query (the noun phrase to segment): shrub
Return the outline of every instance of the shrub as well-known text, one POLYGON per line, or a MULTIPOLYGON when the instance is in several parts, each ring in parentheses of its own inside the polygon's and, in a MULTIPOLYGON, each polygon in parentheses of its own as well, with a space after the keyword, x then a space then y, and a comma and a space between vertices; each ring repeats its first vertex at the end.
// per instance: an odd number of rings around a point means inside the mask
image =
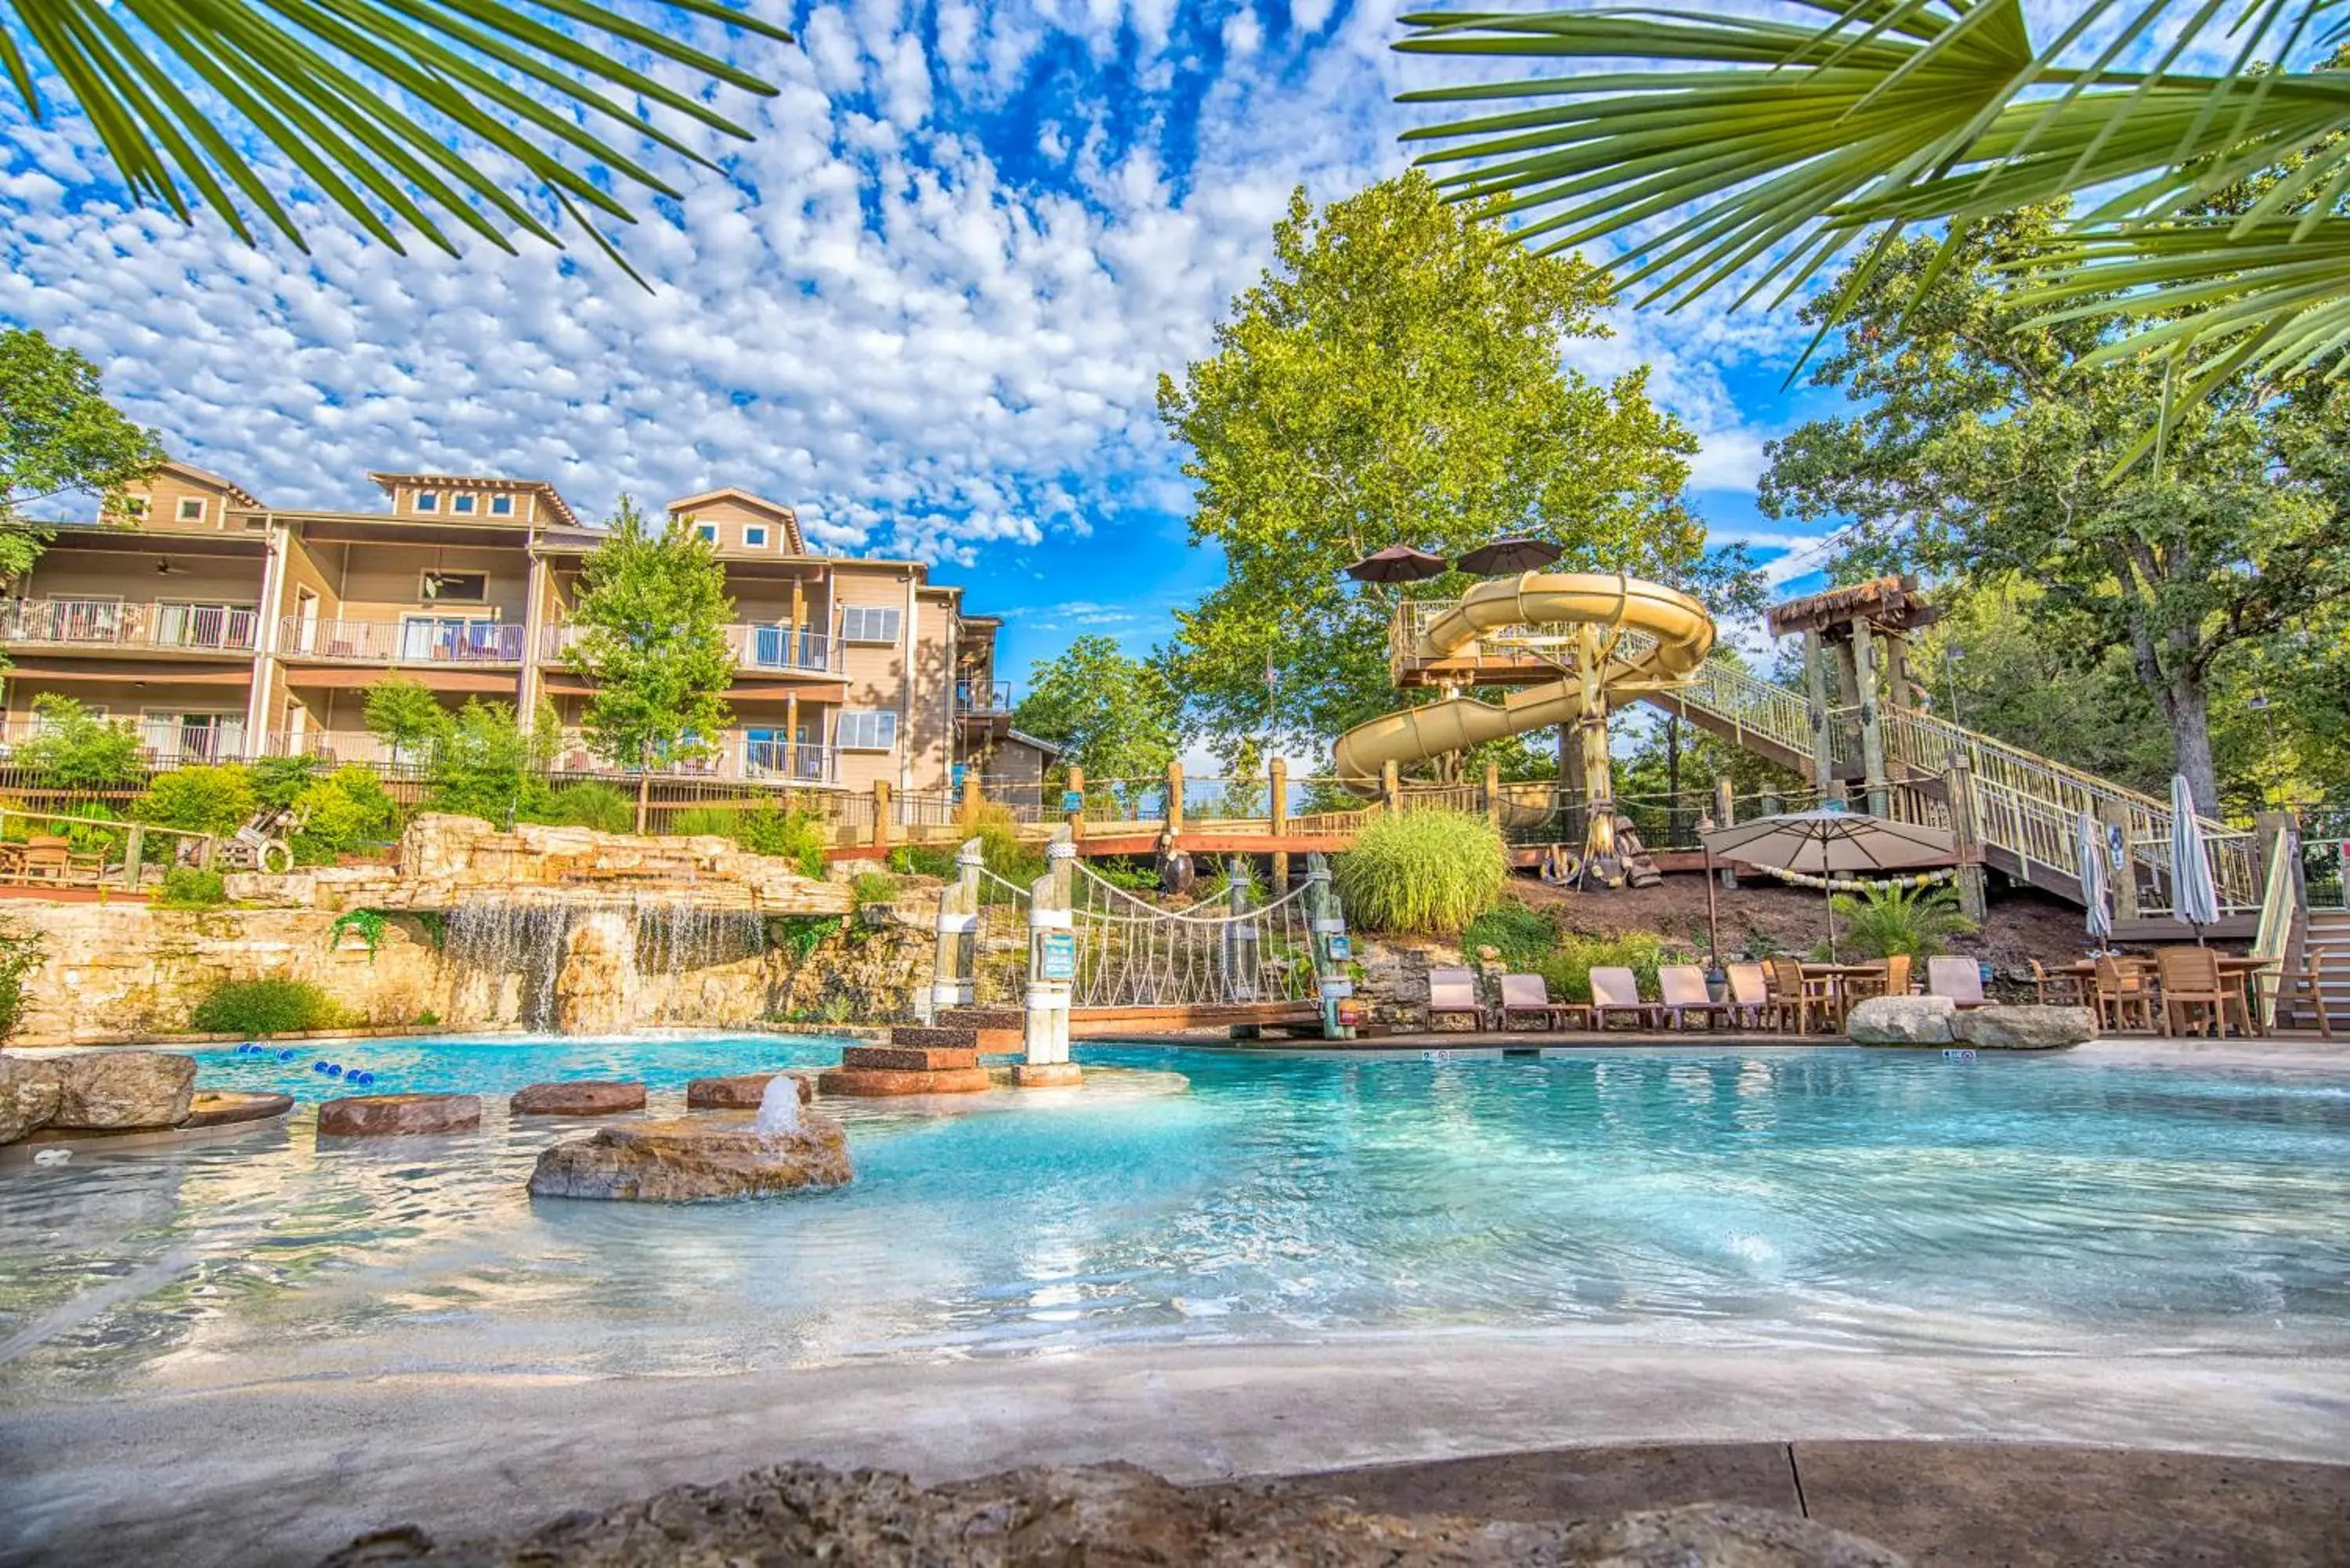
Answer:
POLYGON ((290 807, 316 778, 320 763, 317 757, 307 755, 258 758, 248 765, 248 774, 257 803, 264 808, 279 810, 290 807))
POLYGON ((860 905, 878 905, 894 903, 898 891, 898 884, 894 877, 883 872, 865 872, 857 876, 854 882, 855 898, 860 905))
POLYGON ((827 875, 827 836, 822 825, 805 812, 780 809, 771 803, 763 803, 741 814, 733 834, 739 845, 749 853, 791 860, 803 876, 820 880, 827 875))
MULTIPOLYGON (((78 855, 96 855, 112 859, 127 848, 125 831, 117 825, 120 820, 116 812, 103 802, 80 802, 48 820, 45 832, 68 838, 71 851, 78 855)), ((161 844, 151 846, 150 853, 161 853, 161 844)))
POLYGON ((892 848, 886 861, 892 871, 901 875, 919 876, 951 881, 959 876, 956 851, 931 846, 914 846, 901 845, 892 848))
POLYGON ((1871 883, 1862 895, 1835 894, 1831 901, 1834 913, 1843 924, 1841 944, 1848 950, 1881 959, 1905 953, 1919 961, 1946 951, 1948 936, 1976 931, 1977 924, 1960 911, 1956 891, 1946 888, 1908 888, 1893 883, 1871 883))
POLYGON ((227 902, 224 875, 191 866, 174 866, 165 870, 160 888, 152 899, 153 907, 174 909, 200 909, 220 907, 227 902))
POLYGON ((584 781, 566 785, 554 791, 546 805, 545 819, 555 823, 585 827, 609 834, 629 834, 635 830, 636 803, 631 795, 608 783, 584 781))
POLYGON ((255 814, 257 800, 249 771, 238 765, 189 765, 158 775, 132 809, 136 819, 149 824, 198 833, 224 835, 245 824, 255 814))
POLYGON ((74 699, 55 693, 39 693, 31 699, 31 708, 39 726, 36 733, 16 749, 16 761, 31 771, 42 785, 61 788, 105 788, 134 783, 146 769, 144 749, 131 725, 102 719, 74 699))
POLYGON ((328 863, 338 854, 352 853, 380 843, 393 836, 399 808, 372 769, 350 763, 307 785, 295 798, 291 805, 303 825, 291 842, 297 861, 306 864, 328 863))
POLYGON ((1497 828, 1482 815, 1429 809, 1372 819, 1359 833, 1355 846, 1336 857, 1333 873, 1350 922, 1365 929, 1399 934, 1451 935, 1461 931, 1475 916, 1494 903, 1508 880, 1505 847, 1497 828))
POLYGON ((346 934, 357 936, 366 948, 372 961, 379 952, 383 940, 389 929, 389 921, 383 911, 369 909, 359 909, 347 911, 337 918, 330 928, 329 944, 338 944, 346 934))
POLYGON ((1463 952, 1473 958, 1480 948, 1489 946, 1497 950, 1503 961, 1513 971, 1526 972, 1556 950, 1559 940, 1558 928, 1547 915, 1510 899, 1484 909, 1462 929, 1460 944, 1463 952))
POLYGON ((26 981, 38 967, 46 954, 45 936, 36 929, 0 919, 0 1042, 12 1036, 19 1024, 24 1008, 26 981))
POLYGON ((337 1027, 343 1020, 343 1011, 321 988, 307 981, 276 978, 223 982, 196 1005, 191 1015, 191 1025, 197 1032, 236 1034, 253 1037, 337 1027))
POLYGON ((1587 1002, 1591 999, 1589 971, 1596 966, 1624 966, 1633 970, 1643 996, 1653 998, 1659 994, 1658 969, 1666 957, 1663 940, 1649 932, 1637 932, 1613 938, 1597 938, 1569 932, 1562 934, 1555 950, 1536 961, 1533 969, 1543 976, 1555 1000, 1587 1002))
POLYGON ((513 704, 471 699, 450 719, 446 732, 432 741, 431 802, 435 810, 475 817, 499 826, 543 817, 549 793, 543 774, 556 726, 547 722, 528 732, 520 726, 513 704))

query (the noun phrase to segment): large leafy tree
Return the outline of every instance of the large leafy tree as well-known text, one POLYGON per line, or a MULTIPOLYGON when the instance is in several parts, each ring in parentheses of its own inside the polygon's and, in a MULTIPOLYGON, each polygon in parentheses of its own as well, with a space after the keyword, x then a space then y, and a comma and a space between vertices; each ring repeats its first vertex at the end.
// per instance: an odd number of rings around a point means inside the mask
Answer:
POLYGON ((125 417, 105 399, 98 369, 79 354, 52 343, 37 330, 0 329, 0 577, 17 578, 29 570, 48 536, 38 514, 68 495, 95 496, 104 515, 126 515, 129 487, 151 476, 165 456, 155 434, 125 417))
POLYGON ((598 683, 584 717, 590 746, 619 765, 634 766, 710 754, 732 717, 724 695, 733 678, 736 661, 725 630, 733 611, 714 547, 698 534, 690 516, 651 521, 624 494, 608 525, 608 536, 585 560, 581 594, 570 618, 582 633, 566 655, 572 665, 598 683))
POLYGON ((1812 422, 1773 446, 1761 496, 1766 513, 1851 520, 1849 566, 1868 570, 1895 563, 1983 584, 2021 578, 2037 588, 2017 609, 2083 680, 2118 649, 2170 740, 2176 763, 2207 812, 2220 802, 2210 711, 2215 686, 2229 661, 2314 628, 2350 590, 2350 394, 2319 375, 2272 382, 2241 371, 2178 417, 2161 465, 2123 470, 2139 415, 2163 398, 2166 369, 2157 357, 2108 358, 2101 350, 2125 329, 2116 310, 2047 323, 2019 311, 2002 256, 2029 256, 2062 227, 2062 215, 2037 209, 1961 230, 1947 244, 1921 238, 1898 242, 1847 289, 1847 329, 1815 374, 1864 405, 1853 418, 1812 422))
POLYGON ((1177 754, 1181 698, 1159 662, 1128 657, 1112 638, 1096 635, 1078 638, 1056 658, 1033 665, 1028 692, 1014 711, 1013 723, 1023 732, 1064 746, 1066 762, 1084 769, 1091 781, 1143 780, 1159 777, 1177 754))
MULTIPOLYGON (((1564 545, 1567 566, 1687 582, 1736 579, 1738 564, 1709 558, 1702 527, 1681 503, 1693 437, 1648 400, 1643 370, 1603 385, 1561 367, 1570 341, 1604 335, 1597 313, 1610 299, 1603 275, 1576 258, 1536 257, 1415 174, 1374 186, 1316 213, 1300 189, 1274 234, 1274 262, 1216 330, 1216 353, 1159 383, 1161 421, 1191 451, 1183 471, 1197 485, 1191 539, 1222 549, 1228 580, 1180 618, 1171 666, 1199 723, 1228 746, 1246 736, 1304 751, 1396 704, 1388 670, 1388 627, 1399 593, 1344 578, 1347 564, 1398 542, 1453 553, 1506 535, 1534 535, 1564 545)), ((1456 596, 1470 579, 1454 576, 1413 590, 1456 596)))
MULTIPOLYGON (((1683 300, 1723 286, 1795 292, 1848 245, 1916 223, 1972 219, 2095 192, 2036 256, 2025 299, 2035 308, 2125 314, 2144 329, 2100 346, 2108 358, 2158 346, 2183 350, 2167 406, 2174 411, 2247 369, 2271 376, 2303 372, 2330 358, 2350 325, 2350 220, 2339 206, 2350 172, 2350 73, 2311 62, 2335 0, 2087 0, 2040 10, 2037 28, 2022 0, 1790 0, 1773 13, 1731 5, 1528 13, 1431 12, 1407 16, 1406 51, 1544 62, 1552 70, 1528 78, 1409 93, 1408 102, 1491 105, 1491 110, 1409 133, 1447 145, 1423 161, 1460 166, 1447 187, 1530 217, 1523 234, 1562 249, 1609 235, 1627 248, 1625 280, 1650 299, 1683 300), (2256 206, 2216 213, 2212 198, 2262 168, 2293 169, 2256 206), (2231 60, 2217 73, 2177 68, 2198 42, 2231 60)), ((2125 459, 2142 456, 2155 422, 2137 410, 2125 459)))
MULTIPOLYGON (((442 250, 456 250, 446 223, 511 253, 515 234, 559 245, 548 210, 572 219, 608 252, 596 221, 634 221, 613 188, 628 184, 672 199, 681 194, 639 156, 643 144, 709 167, 711 159, 646 113, 656 109, 735 139, 750 133, 704 100, 709 82, 772 96, 766 80, 629 13, 587 0, 545 0, 534 6, 493 0, 343 0, 328 5, 291 0, 203 5, 169 0, 18 0, 0 10, 0 67, 36 121, 61 98, 86 114, 134 197, 186 219, 208 207, 249 242, 248 210, 299 245, 303 236, 283 200, 239 144, 259 139, 376 240, 400 252, 402 225, 442 250), (234 119, 200 99, 226 103, 234 119)), ((772 40, 789 41, 787 32, 723 0, 650 0, 639 8, 681 32, 697 19, 714 19, 772 40)))

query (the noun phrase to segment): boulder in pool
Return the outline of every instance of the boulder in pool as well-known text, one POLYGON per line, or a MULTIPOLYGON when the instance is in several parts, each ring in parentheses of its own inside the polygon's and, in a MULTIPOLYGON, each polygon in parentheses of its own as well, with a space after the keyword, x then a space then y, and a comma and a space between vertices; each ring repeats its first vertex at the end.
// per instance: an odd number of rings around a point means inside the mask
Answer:
POLYGON ((317 1134, 323 1137, 389 1137, 464 1131, 479 1127, 482 1104, 478 1096, 449 1094, 399 1094, 341 1097, 325 1102, 319 1106, 317 1134))
POLYGON ((1853 1043, 1859 1044, 1913 1045, 1943 1045, 1952 1042, 1955 1004, 1950 998, 1937 996, 1885 996, 1864 999, 1854 1006, 1846 1020, 1846 1033, 1853 1043))
POLYGON ((48 1125, 58 1129, 104 1131, 174 1127, 188 1116, 197 1069, 194 1058, 182 1054, 147 1051, 95 1050, 58 1058, 50 1064, 57 1075, 58 1099, 48 1125))
POLYGON ((802 1111, 795 1130, 762 1135, 746 1121, 737 1126, 714 1126, 708 1119, 675 1118, 602 1127, 588 1137, 557 1145, 541 1152, 528 1187, 536 1197, 666 1202, 687 1202, 763 1197, 840 1187, 853 1178, 844 1129, 837 1120, 816 1111, 802 1111))
POLYGON ((13 1143, 49 1125, 57 1111, 61 1091, 56 1063, 0 1053, 0 1144, 13 1143))
POLYGON ((1952 1022, 1952 1034, 1957 1041, 1981 1049, 2031 1051, 2062 1049, 2085 1043, 2095 1037, 2095 1020, 2085 1007, 2045 1004, 2002 1004, 1960 1012, 1952 1022))
POLYGON ((510 1114, 520 1116, 595 1116, 644 1110, 647 1101, 646 1087, 639 1082, 586 1080, 561 1082, 546 1082, 529 1085, 512 1095, 509 1104, 510 1114))
MULTIPOLYGON (((689 1109, 752 1110, 759 1108, 768 1085, 778 1073, 758 1073, 691 1079, 687 1085, 686 1103, 689 1109)), ((813 1102, 813 1084, 810 1075, 792 1074, 798 1086, 798 1096, 803 1106, 813 1102)))

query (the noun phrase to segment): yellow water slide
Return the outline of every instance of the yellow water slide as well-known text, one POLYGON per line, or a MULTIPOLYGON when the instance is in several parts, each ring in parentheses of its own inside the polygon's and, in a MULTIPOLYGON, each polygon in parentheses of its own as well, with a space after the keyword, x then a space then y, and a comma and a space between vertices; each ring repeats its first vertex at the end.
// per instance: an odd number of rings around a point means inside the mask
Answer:
MULTIPOLYGON (((1387 763, 1403 767, 1502 737, 1566 723, 1580 729, 1586 798, 1594 807, 1611 799, 1606 730, 1606 711, 1623 701, 1679 685, 1704 661, 1714 641, 1715 623, 1702 606, 1689 596, 1660 585, 1623 576, 1527 573, 1520 577, 1482 583, 1424 627, 1409 656, 1421 663, 1474 659, 1480 639, 1541 648, 1555 645, 1563 679, 1512 691, 1499 705, 1454 695, 1384 715, 1346 732, 1333 748, 1335 773, 1348 788, 1365 795, 1378 793, 1387 763)), ((1613 860, 1613 812, 1591 810, 1586 857, 1613 860)))

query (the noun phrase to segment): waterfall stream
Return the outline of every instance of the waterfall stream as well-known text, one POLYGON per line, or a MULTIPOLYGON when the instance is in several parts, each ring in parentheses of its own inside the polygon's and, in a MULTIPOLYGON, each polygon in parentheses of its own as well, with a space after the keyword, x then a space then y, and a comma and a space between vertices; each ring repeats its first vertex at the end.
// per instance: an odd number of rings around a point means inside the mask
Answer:
POLYGON ((588 961, 583 928, 603 923, 619 939, 620 951, 606 954, 609 940, 598 944, 597 957, 615 960, 648 984, 632 988, 625 1023, 639 1025, 709 1021, 693 1017, 685 991, 690 971, 763 956, 767 948, 765 922, 758 914, 651 894, 598 894, 584 897, 520 895, 467 900, 450 912, 445 952, 462 984, 477 983, 486 992, 484 1012, 501 1012, 505 981, 515 978, 515 1022, 536 1032, 558 1028, 566 1003, 583 985, 612 986, 604 966, 588 961))

